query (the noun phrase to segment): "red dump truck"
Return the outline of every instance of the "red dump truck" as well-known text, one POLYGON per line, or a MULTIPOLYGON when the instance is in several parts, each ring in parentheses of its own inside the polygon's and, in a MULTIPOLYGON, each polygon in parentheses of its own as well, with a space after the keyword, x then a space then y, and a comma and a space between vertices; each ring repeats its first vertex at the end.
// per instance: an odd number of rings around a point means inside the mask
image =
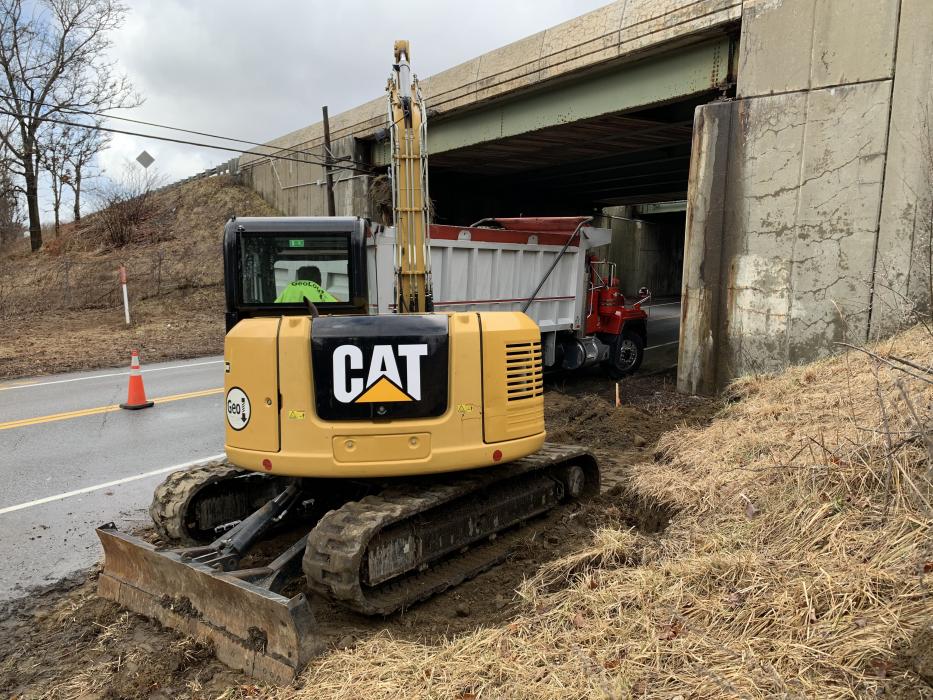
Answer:
MULTIPOLYGON (((576 370, 600 363, 616 378, 635 371, 640 366, 647 341, 646 313, 640 306, 649 298, 645 290, 631 304, 620 291, 614 264, 601 259, 595 252, 611 242, 610 230, 590 226, 588 217, 489 218, 467 227, 434 224, 430 228, 430 248, 435 310, 440 311, 525 311, 541 328, 544 364, 546 368, 576 370)), ((369 304, 372 312, 387 313, 394 311, 394 266, 395 234, 392 228, 374 229, 367 239, 369 304)))

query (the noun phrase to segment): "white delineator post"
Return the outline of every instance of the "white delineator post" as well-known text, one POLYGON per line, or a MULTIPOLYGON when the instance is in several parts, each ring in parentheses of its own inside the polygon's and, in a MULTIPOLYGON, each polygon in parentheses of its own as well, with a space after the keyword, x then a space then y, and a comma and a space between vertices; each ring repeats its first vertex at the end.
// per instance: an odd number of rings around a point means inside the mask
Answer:
POLYGON ((130 318, 127 287, 127 280, 125 267, 122 264, 119 269, 119 280, 122 288, 122 292, 125 315, 125 319, 126 325, 130 325, 130 318))

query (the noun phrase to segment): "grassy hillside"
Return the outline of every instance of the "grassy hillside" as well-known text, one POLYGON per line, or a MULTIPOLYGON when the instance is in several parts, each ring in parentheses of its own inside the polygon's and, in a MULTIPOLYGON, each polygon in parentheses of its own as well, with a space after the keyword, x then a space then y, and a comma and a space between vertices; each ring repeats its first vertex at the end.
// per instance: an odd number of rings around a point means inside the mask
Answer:
POLYGON ((153 195, 142 219, 133 228, 133 242, 116 250, 107 245, 98 216, 87 217, 80 226, 66 225, 60 238, 49 241, 37 255, 20 250, 0 256, 0 316, 7 330, 0 337, 0 378, 4 378, 116 365, 127 362, 131 348, 140 349, 144 361, 222 352, 223 312, 221 239, 224 222, 232 215, 257 216, 278 214, 254 192, 224 176, 200 180, 153 195), (133 323, 128 329, 124 324, 117 270, 121 264, 127 269, 133 323))

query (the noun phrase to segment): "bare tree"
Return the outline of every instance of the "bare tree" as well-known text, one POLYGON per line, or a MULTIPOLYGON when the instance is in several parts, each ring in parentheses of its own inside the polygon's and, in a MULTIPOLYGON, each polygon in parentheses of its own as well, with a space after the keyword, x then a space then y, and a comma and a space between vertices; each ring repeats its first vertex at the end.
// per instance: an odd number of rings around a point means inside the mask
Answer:
MULTIPOLYGON (((94 157, 109 146, 111 138, 109 134, 92 128, 77 130, 76 138, 68 158, 71 171, 71 177, 67 183, 73 194, 73 207, 74 221, 81 221, 81 198, 83 185, 88 176, 94 157)), ((95 127, 99 125, 99 121, 94 123, 95 127)))
POLYGON ((164 183, 164 178, 154 170, 144 169, 136 163, 125 162, 121 180, 106 179, 98 194, 100 207, 94 218, 96 234, 100 243, 107 249, 118 249, 132 242, 150 241, 157 240, 160 227, 152 222, 157 210, 152 196, 164 183))
POLYGON ((23 230, 23 223, 20 202, 21 189, 16 186, 10 172, 9 161, 6 157, 7 151, 0 145, 0 247, 5 246, 20 236, 23 230))
POLYGON ((54 231, 56 239, 60 234, 60 214, 63 191, 66 183, 70 182, 72 177, 69 170, 71 155, 76 146, 75 139, 76 128, 51 124, 43 132, 43 136, 40 141, 40 146, 37 150, 41 168, 49 175, 53 202, 54 224, 54 231))
POLYGON ((74 111, 100 111, 137 106, 140 102, 126 78, 115 74, 114 63, 105 61, 106 52, 111 44, 110 33, 121 25, 127 9, 118 0, 0 0, 0 114, 12 118, 15 129, 3 135, 3 142, 13 156, 16 166, 15 173, 24 179, 32 250, 37 251, 42 245, 38 185, 38 172, 41 160, 41 134, 51 123, 69 120, 74 111))

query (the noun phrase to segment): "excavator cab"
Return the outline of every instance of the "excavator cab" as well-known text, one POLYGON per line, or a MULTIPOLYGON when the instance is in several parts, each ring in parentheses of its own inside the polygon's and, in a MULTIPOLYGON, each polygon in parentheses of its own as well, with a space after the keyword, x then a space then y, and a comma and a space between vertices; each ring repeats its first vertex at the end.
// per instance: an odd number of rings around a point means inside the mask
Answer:
POLYGON ((360 314, 368 311, 365 241, 378 228, 363 217, 233 217, 224 228, 223 246, 226 314, 226 328, 228 332, 244 317, 307 315, 309 305, 297 294, 289 295, 289 288, 307 287, 309 292, 304 298, 312 302, 320 314, 360 314))

